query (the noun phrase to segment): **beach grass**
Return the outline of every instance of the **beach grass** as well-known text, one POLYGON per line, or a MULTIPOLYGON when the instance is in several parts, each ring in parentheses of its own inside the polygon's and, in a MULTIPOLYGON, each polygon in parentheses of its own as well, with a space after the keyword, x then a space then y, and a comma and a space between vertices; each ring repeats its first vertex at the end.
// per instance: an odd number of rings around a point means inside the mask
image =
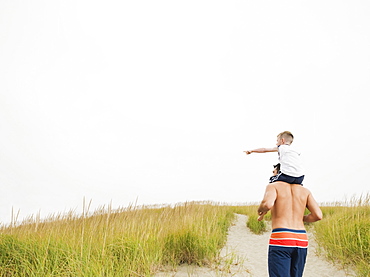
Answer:
POLYGON ((90 214, 86 211, 81 215, 71 214, 52 216, 42 221, 36 218, 29 218, 27 221, 2 228, 0 238, 0 276, 140 276, 151 276, 162 267, 167 265, 174 266, 184 263, 201 264, 211 263, 218 258, 219 250, 224 245, 228 228, 235 215, 220 205, 208 203, 183 203, 177 205, 157 208, 149 207, 131 207, 123 209, 113 210, 109 207, 104 207, 90 214))
MULTIPOLYGON (((113 209, 108 205, 93 212, 89 212, 89 204, 85 205, 82 214, 70 213, 51 215, 42 221, 39 216, 32 216, 22 222, 13 221, 9 226, 0 227, 0 276, 61 276, 65 277, 94 276, 152 276, 164 267, 175 267, 183 263, 201 265, 207 265, 219 262, 219 253, 226 241, 227 232, 234 218, 235 213, 244 214, 249 217, 248 225, 258 233, 265 229, 257 219, 257 205, 227 205, 223 203, 205 202, 189 202, 173 205, 151 206, 130 206, 125 208, 113 209)), ((310 225, 320 245, 329 259, 344 266, 354 267, 358 276, 370 276, 370 196, 369 195, 344 203, 337 203, 322 206, 324 217, 322 221, 310 225)), ((269 220, 270 212, 264 218, 269 220)))
POLYGON ((333 261, 341 264, 345 267, 349 266, 354 267, 357 276, 370 276, 370 194, 361 197, 352 199, 344 203, 337 203, 322 207, 323 215, 323 220, 315 224, 315 235, 319 245, 324 249, 328 258, 333 261))
POLYGON ((248 218, 247 224, 246 224, 249 229, 254 233, 260 235, 258 234, 262 234, 267 231, 267 227, 265 221, 258 221, 258 216, 256 215, 250 215, 248 218))

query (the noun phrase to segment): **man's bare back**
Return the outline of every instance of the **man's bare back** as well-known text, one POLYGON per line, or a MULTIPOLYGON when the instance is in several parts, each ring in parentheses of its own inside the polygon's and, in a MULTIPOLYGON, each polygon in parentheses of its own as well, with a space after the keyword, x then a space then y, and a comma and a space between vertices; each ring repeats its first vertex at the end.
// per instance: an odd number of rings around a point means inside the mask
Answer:
POLYGON ((275 201, 275 203, 271 210, 272 222, 272 229, 279 228, 304 229, 303 218, 309 192, 307 189, 300 185, 284 183, 285 182, 277 182, 272 184, 276 191, 278 196, 275 201))
POLYGON ((309 190, 300 185, 294 184, 290 184, 283 182, 270 183, 266 188, 265 195, 258 210, 260 216, 259 220, 262 220, 264 215, 271 209, 272 221, 272 228, 286 228, 300 230, 305 229, 304 222, 313 222, 322 219, 322 212, 309 190), (311 213, 308 215, 304 216, 306 206, 311 213))

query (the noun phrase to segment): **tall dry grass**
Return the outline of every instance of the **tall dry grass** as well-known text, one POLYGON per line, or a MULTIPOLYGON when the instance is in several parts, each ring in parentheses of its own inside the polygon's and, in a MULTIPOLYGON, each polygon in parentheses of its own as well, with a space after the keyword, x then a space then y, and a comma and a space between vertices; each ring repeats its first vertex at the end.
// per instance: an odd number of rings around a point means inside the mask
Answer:
MULTIPOLYGON (((73 213, 52 215, 42 221, 37 214, 20 223, 12 222, 9 226, 0 228, 0 276, 25 276, 29 277, 48 276, 78 277, 87 276, 151 276, 162 267, 166 265, 175 266, 182 263, 205 264, 210 263, 218 259, 219 250, 225 243, 227 231, 234 217, 234 213, 246 214, 255 221, 258 205, 227 206, 219 203, 207 202, 197 203, 193 202, 161 207, 130 207, 113 210, 109 205, 90 213, 88 204, 81 215, 73 213)), ((370 276, 370 195, 358 199, 354 199, 346 203, 338 203, 322 207, 324 217, 322 221, 313 224, 317 240, 331 260, 356 267, 357 276, 370 276)))
POLYGON ((316 238, 319 244, 325 251, 328 258, 345 266, 353 266, 358 276, 370 276, 370 194, 367 195, 353 199, 345 203, 339 203, 322 207, 323 215, 323 220, 315 224, 315 232, 316 238))
POLYGON ((145 207, 131 207, 123 209, 112 210, 110 206, 102 208, 90 214, 87 207, 81 216, 73 213, 52 216, 42 221, 37 217, 29 219, 16 226, 3 227, 0 231, 0 276, 85 276, 150 276, 164 265, 177 265, 183 263, 190 263, 201 264, 210 262, 218 257, 219 250, 225 242, 227 230, 233 218, 233 213, 225 207, 211 203, 183 203, 172 207, 168 206, 159 208, 145 207))

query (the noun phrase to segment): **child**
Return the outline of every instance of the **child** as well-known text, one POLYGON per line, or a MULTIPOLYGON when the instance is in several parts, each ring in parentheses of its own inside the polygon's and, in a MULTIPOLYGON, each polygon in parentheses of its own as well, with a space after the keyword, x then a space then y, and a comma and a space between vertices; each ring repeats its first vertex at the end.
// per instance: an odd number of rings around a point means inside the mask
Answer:
POLYGON ((300 152, 296 151, 291 145, 294 138, 291 132, 287 131, 284 131, 277 136, 277 147, 269 148, 260 148, 252 150, 244 151, 247 155, 254 153, 278 152, 279 156, 280 166, 280 172, 275 178, 274 182, 280 181, 292 184, 302 184, 304 176, 301 159, 300 156, 300 152))

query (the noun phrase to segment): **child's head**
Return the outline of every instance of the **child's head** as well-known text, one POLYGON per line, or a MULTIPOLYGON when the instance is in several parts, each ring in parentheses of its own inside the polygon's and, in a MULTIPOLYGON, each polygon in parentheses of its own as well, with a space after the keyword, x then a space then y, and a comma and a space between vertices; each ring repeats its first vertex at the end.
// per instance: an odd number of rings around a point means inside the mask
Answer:
POLYGON ((285 131, 281 133, 277 136, 277 146, 283 145, 284 144, 288 144, 290 145, 293 141, 294 137, 292 133, 288 131, 285 131))

